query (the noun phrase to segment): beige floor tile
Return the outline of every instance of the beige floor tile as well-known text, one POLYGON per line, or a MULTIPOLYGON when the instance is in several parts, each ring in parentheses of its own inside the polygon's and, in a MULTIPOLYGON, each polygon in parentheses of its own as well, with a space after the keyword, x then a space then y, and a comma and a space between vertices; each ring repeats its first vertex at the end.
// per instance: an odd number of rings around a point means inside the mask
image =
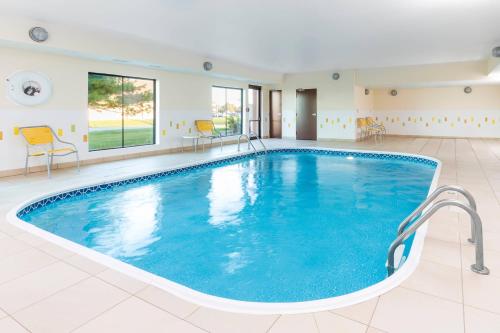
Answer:
POLYGON ((480 275, 472 272, 464 271, 463 276, 464 303, 471 306, 500 314, 500 278, 490 275, 480 275))
POLYGON ((137 298, 133 297, 123 302, 101 315, 75 330, 74 333, 98 333, 103 332, 136 333, 140 332, 147 333, 151 332, 200 333, 204 331, 164 311, 137 298))
POLYGON ((20 234, 15 236, 15 238, 23 241, 27 243, 32 246, 39 246, 47 242, 46 241, 46 240, 31 233, 28 232, 24 232, 20 234))
POLYGON ((500 332, 500 315, 470 307, 466 305, 464 309, 465 315, 465 332, 470 333, 496 333, 500 332))
POLYGON ((148 285, 143 282, 117 271, 110 269, 108 269, 96 275, 99 278, 117 287, 126 291, 131 294, 134 294, 143 289, 148 285))
POLYGON ((367 333, 387 333, 387 332, 371 327, 369 327, 366 332, 367 333))
POLYGON ((295 315, 283 315, 277 320, 269 331, 269 333, 315 333, 319 332, 316 325, 315 319, 313 314, 299 314, 295 315))
POLYGON ((373 299, 354 305, 337 309, 332 310, 331 312, 335 313, 340 315, 365 324, 369 324, 374 312, 378 299, 379 298, 373 298, 373 299))
POLYGON ((51 242, 47 242, 37 247, 40 249, 40 250, 50 255, 59 259, 61 259, 69 257, 75 255, 75 253, 59 246, 51 242))
POLYGON ((61 291, 13 315, 14 317, 32 332, 61 333, 68 332, 78 327, 115 305, 127 298, 129 294, 96 278, 90 278, 61 291))
POLYGON ((96 262, 83 256, 77 254, 63 259, 66 262, 92 275, 96 275, 103 271, 107 269, 107 267, 96 262))
POLYGON ((463 332, 463 312, 461 304, 453 302, 418 292, 402 288, 397 288, 381 296, 376 308, 372 321, 370 325, 376 328, 392 333, 448 333, 463 332))
POLYGON ((9 317, 5 317, 7 318, 0 319, 0 332, 5 333, 31 333, 23 327, 13 319, 9 317))
POLYGON ((0 284, 34 271, 54 263, 57 259, 42 252, 34 248, 33 249, 29 249, 0 260, 0 284))
POLYGON ((11 314, 40 300, 88 277, 87 274, 65 263, 58 262, 31 273, 24 275, 19 278, 1 285, 0 286, 0 307, 11 314))
POLYGON ((335 314, 330 312, 320 312, 314 314, 318 328, 320 333, 339 332, 360 333, 364 333, 368 327, 360 323, 335 314))
POLYGON ((422 254, 422 259, 436 263, 441 264, 447 265, 458 268, 461 268, 461 256, 460 245, 455 242, 448 242, 433 238, 427 237, 425 240, 424 248, 422 254))
POLYGON ((249 332, 253 333, 266 332, 278 318, 278 315, 255 315, 224 312, 212 309, 204 308, 202 307, 197 310, 186 319, 188 321, 202 328, 211 332, 224 333, 232 333, 236 332, 243 333, 249 332))
POLYGON ((198 307, 198 305, 192 303, 184 300, 173 295, 165 291, 153 286, 148 286, 147 288, 139 292, 136 296, 179 317, 185 318, 194 312, 198 307))
POLYGON ((11 237, 8 237, 0 239, 0 260, 1 260, 9 256, 31 248, 28 244, 20 240, 15 239, 11 237))
POLYGON ((461 269, 449 266, 421 260, 415 272, 406 280, 402 284, 402 286, 411 289, 451 300, 457 302, 462 302, 462 292, 461 269))

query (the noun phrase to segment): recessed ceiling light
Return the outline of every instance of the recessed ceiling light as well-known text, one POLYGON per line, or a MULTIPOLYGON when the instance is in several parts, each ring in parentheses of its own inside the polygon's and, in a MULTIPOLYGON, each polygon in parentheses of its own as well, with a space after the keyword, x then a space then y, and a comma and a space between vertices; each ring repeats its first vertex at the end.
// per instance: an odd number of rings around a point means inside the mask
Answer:
POLYGON ((29 35, 32 40, 39 43, 46 41, 48 38, 48 33, 46 29, 42 27, 34 27, 29 30, 29 35))
POLYGON ((492 52, 492 56, 495 57, 500 57, 500 46, 493 48, 492 52))

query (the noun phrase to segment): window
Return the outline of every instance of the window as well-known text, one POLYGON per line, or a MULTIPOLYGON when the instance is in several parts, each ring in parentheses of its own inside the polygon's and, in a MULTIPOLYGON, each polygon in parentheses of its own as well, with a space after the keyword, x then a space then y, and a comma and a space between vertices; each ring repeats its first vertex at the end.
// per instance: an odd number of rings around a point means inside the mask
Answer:
POLYGON ((89 151, 155 144, 155 106, 156 80, 94 73, 89 73, 88 78, 89 139, 89 151))
POLYGON ((236 135, 242 133, 242 121, 243 99, 243 89, 235 88, 220 87, 214 86, 212 89, 212 116, 215 127, 217 133, 220 133, 224 136, 236 135))

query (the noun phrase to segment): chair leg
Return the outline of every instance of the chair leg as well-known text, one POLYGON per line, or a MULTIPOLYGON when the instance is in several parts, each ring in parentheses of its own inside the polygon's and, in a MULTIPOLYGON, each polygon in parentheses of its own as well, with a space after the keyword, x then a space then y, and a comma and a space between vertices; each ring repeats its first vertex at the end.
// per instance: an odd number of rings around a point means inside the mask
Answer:
POLYGON ((51 155, 49 154, 47 154, 47 170, 48 178, 51 178, 51 155))
POLYGON ((27 176, 28 172, 28 166, 29 154, 26 155, 25 166, 25 170, 24 175, 27 176))
POLYGON ((76 151, 75 153, 76 157, 77 167, 77 171, 80 172, 80 161, 78 152, 76 151))

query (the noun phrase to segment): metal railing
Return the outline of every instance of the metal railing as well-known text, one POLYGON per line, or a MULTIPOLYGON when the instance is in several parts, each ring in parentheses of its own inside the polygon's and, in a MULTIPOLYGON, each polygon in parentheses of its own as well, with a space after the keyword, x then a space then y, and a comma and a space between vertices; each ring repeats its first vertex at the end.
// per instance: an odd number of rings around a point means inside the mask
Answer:
POLYGON ((393 274, 397 268, 395 265, 395 253, 397 248, 405 241, 436 212, 443 207, 452 206, 458 207, 468 213, 470 217, 472 235, 470 240, 475 246, 475 263, 471 266, 471 270, 476 273, 485 275, 489 274, 488 268, 484 266, 482 221, 476 210, 475 200, 469 192, 462 188, 455 186, 443 186, 434 191, 424 202, 401 223, 398 229, 398 236, 392 243, 389 248, 387 262, 387 268, 389 276, 393 274), (446 199, 435 202, 432 201, 440 194, 449 190, 458 192, 464 195, 469 202, 469 206, 458 200, 446 199), (432 203, 428 210, 424 209, 432 203), (412 222, 408 229, 405 228, 412 222))
MULTIPOLYGON (((461 187, 454 185, 445 185, 440 187, 439 187, 427 197, 427 199, 420 204, 399 226, 397 236, 401 235, 406 227, 411 222, 441 194, 445 192, 456 192, 462 194, 467 200, 471 209, 477 212, 477 206, 475 201, 471 193, 465 189, 461 187)), ((474 224, 471 224, 471 237, 467 240, 473 244, 475 235, 474 224)))
POLYGON ((253 143, 251 142, 251 138, 254 137, 257 139, 262 146, 265 153, 267 153, 267 149, 265 145, 262 141, 255 133, 251 132, 248 133, 250 134, 241 134, 238 138, 238 151, 240 151, 241 140, 243 137, 247 139, 248 144, 248 148, 249 150, 251 146, 252 147, 254 151, 254 153, 257 153, 257 150, 253 143))

